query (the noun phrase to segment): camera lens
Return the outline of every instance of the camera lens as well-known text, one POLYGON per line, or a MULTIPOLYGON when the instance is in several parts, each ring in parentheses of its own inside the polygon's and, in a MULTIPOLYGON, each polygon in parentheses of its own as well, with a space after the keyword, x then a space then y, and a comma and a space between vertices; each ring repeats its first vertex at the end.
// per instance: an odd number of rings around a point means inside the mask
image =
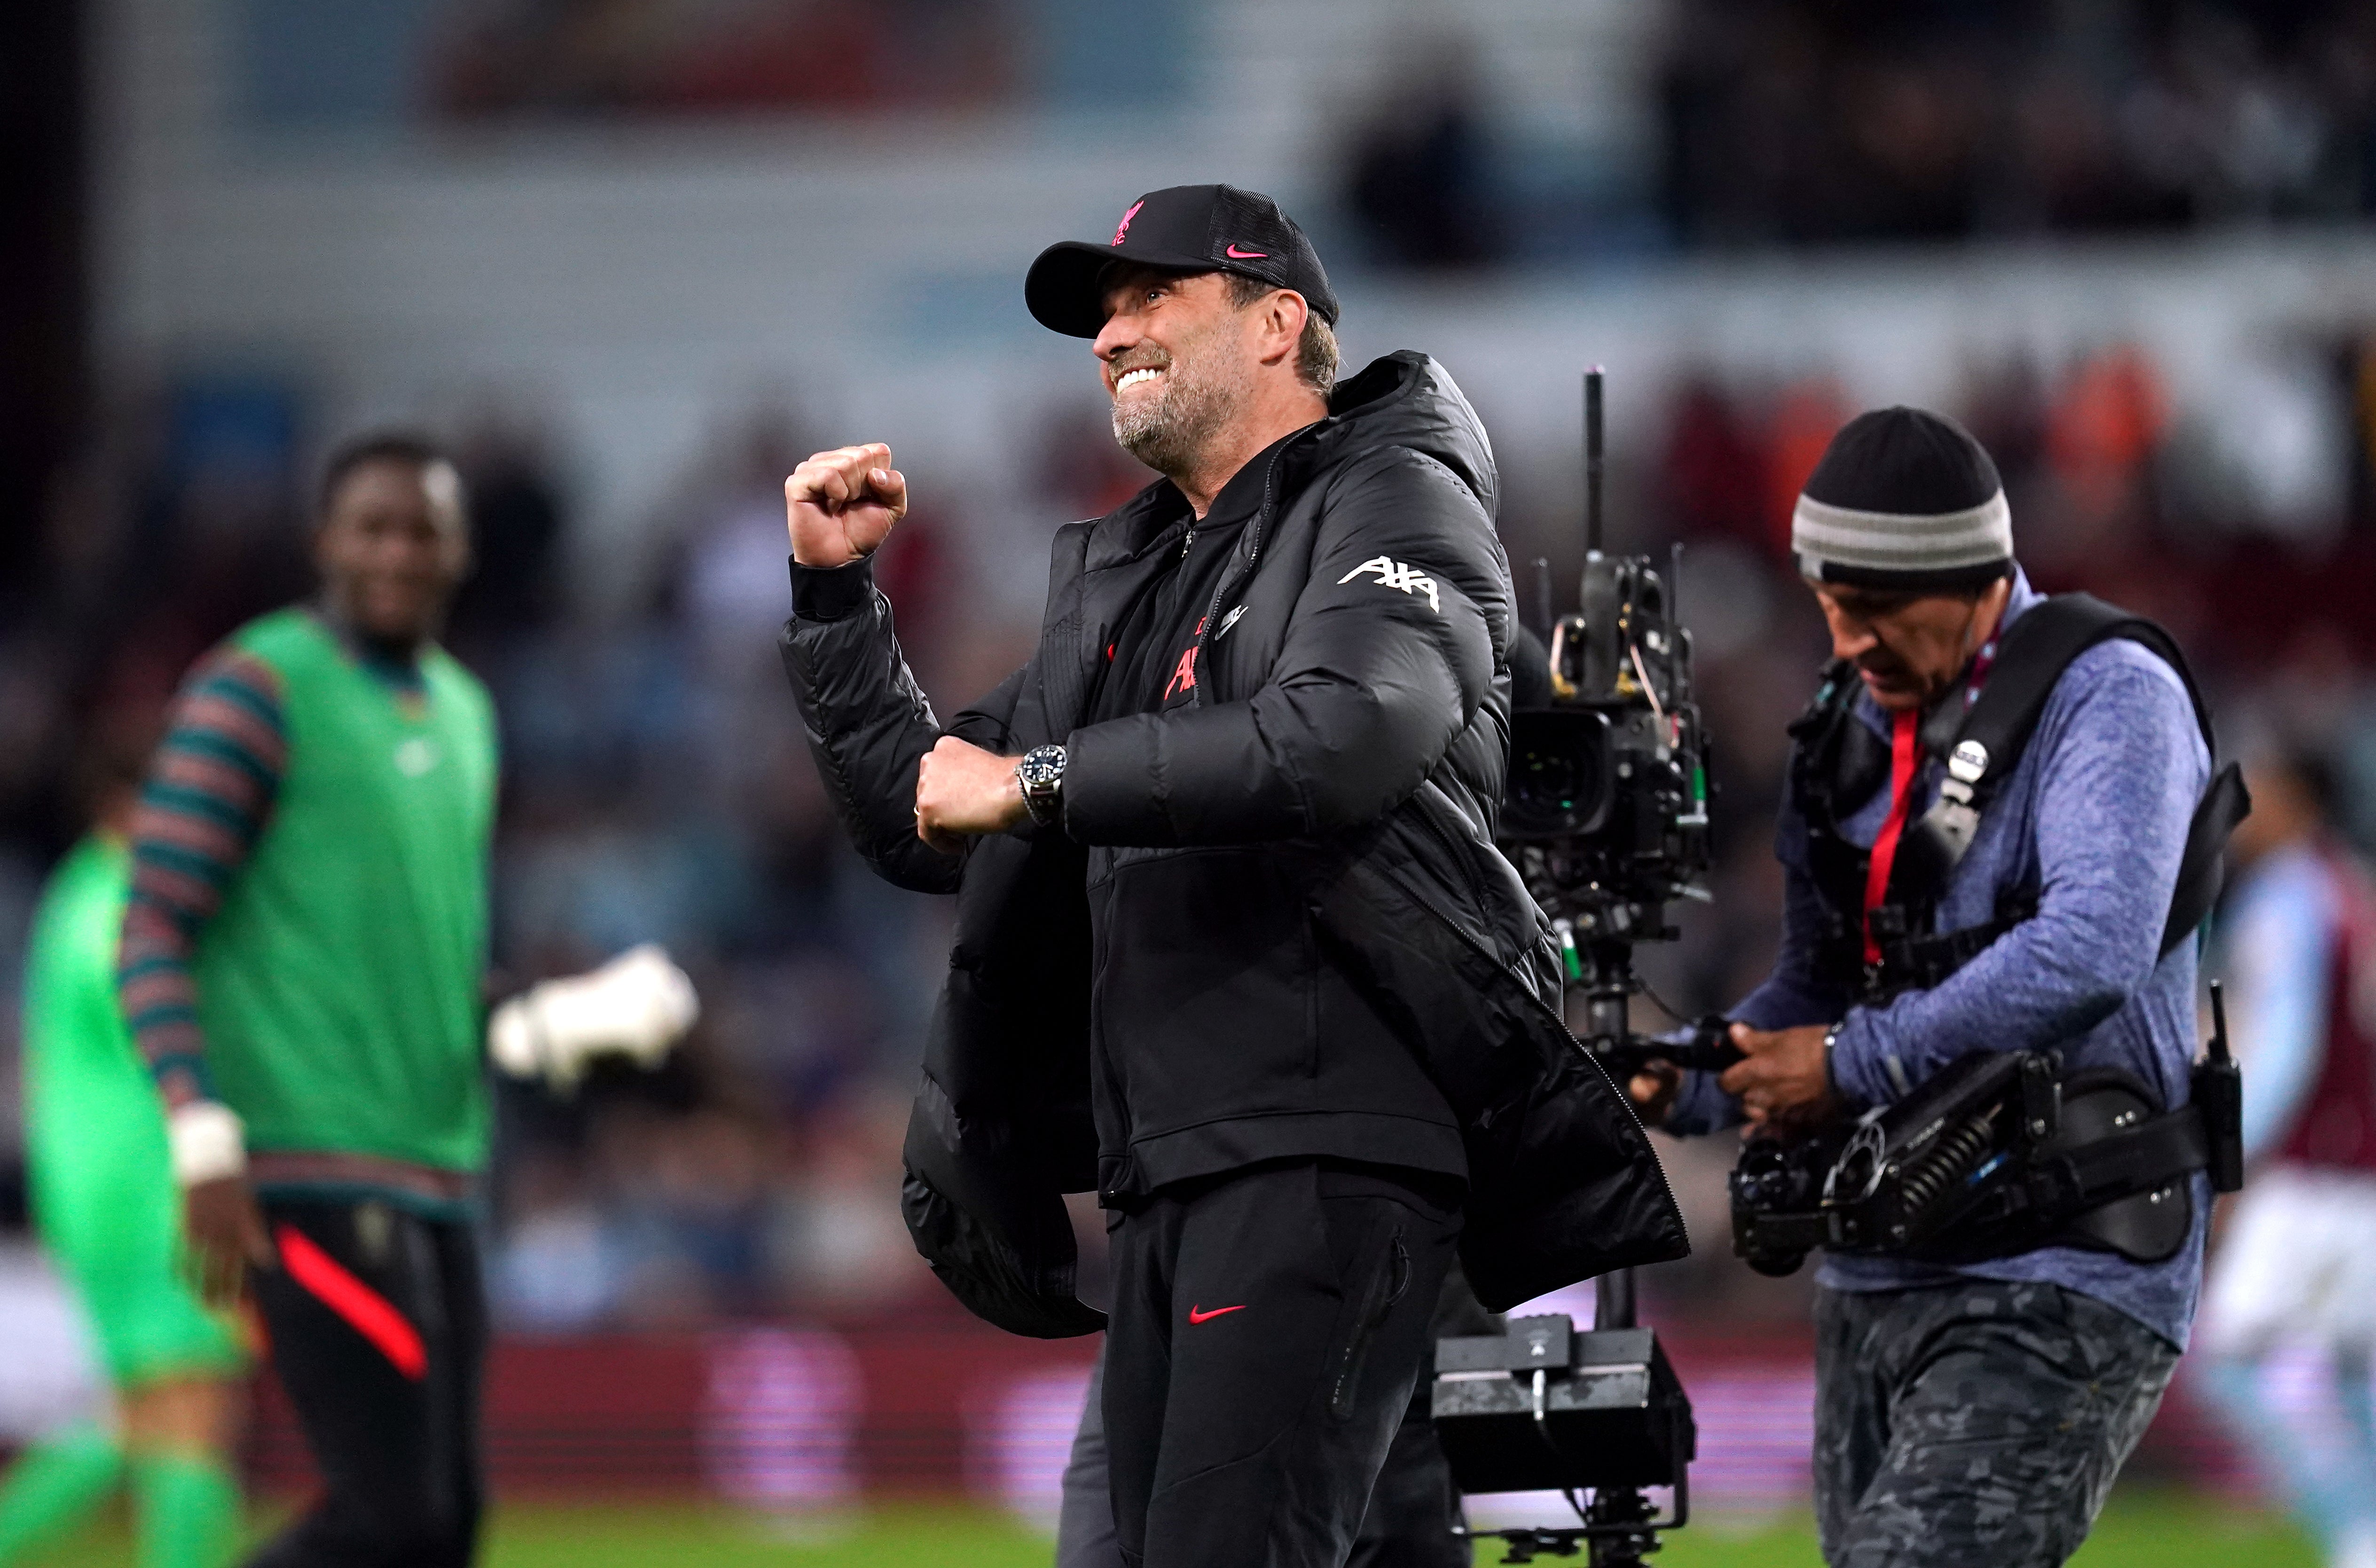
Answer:
POLYGON ((1761 1141, 1746 1145, 1729 1179, 1736 1203, 1744 1208, 1764 1212, 1779 1212, 1794 1208, 1794 1189, 1800 1185, 1786 1150, 1779 1142, 1761 1141))
POLYGON ((1592 792, 1591 760, 1549 752, 1530 752, 1520 760, 1520 790, 1530 802, 1548 811, 1573 814, 1581 800, 1587 799, 1592 792))
POLYGON ((1543 836, 1593 831, 1605 809, 1608 794, 1610 732, 1606 716, 1589 709, 1522 710, 1514 714, 1506 829, 1517 836, 1543 836))
POLYGON ((1784 1278, 1795 1273, 1803 1264, 1806 1255, 1804 1251, 1767 1250, 1751 1250, 1743 1256, 1743 1260, 1753 1271, 1770 1278, 1784 1278))

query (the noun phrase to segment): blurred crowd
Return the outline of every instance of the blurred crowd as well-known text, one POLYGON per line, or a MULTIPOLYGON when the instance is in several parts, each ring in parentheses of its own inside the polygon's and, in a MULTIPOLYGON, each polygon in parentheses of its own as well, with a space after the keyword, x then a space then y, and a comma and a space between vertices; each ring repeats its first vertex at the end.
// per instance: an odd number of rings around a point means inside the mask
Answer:
POLYGON ((448 0, 438 10, 429 41, 427 95, 439 114, 456 118, 883 110, 959 112, 999 101, 1016 86, 1019 6, 992 0, 794 0, 788 4, 688 4, 683 0, 448 0))
POLYGON ((2376 209, 2376 8, 2361 0, 2008 0, 1988 5, 1961 0, 1685 0, 1661 84, 1664 213, 1681 243, 1715 245, 2179 228, 2207 223, 2363 215, 2376 209))
POLYGON ((2376 6, 2366 0, 1670 0, 1641 70, 1641 144, 1547 153, 1507 110, 1511 73, 1484 69, 1475 47, 1497 24, 1406 43, 1412 59, 1351 123, 1336 197, 1349 230, 1378 265, 1440 269, 1613 252, 2170 230, 2360 218, 2376 211, 2376 6))

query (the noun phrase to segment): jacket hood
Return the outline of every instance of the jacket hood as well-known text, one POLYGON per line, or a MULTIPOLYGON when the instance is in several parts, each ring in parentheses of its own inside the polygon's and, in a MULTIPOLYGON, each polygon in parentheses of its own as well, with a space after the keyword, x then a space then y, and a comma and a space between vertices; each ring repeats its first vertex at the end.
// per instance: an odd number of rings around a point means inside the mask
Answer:
MULTIPOLYGON (((1475 495, 1490 519, 1498 519, 1498 474, 1489 437, 1479 417, 1447 371, 1431 357, 1414 350, 1399 350, 1375 360, 1351 378, 1339 382, 1330 397, 1328 417, 1289 444, 1286 455, 1295 483, 1322 469, 1382 447, 1397 446, 1416 451, 1443 465, 1475 495)), ((1156 480, 1102 521, 1086 552, 1090 568, 1112 565, 1149 549, 1189 518, 1186 501, 1169 479, 1156 480)))
POLYGON ((1376 360, 1350 379, 1339 382, 1330 398, 1330 415, 1313 437, 1306 452, 1323 463, 1342 460, 1380 446, 1397 446, 1419 452, 1448 467, 1475 495, 1490 518, 1498 518, 1498 475, 1490 439, 1478 415, 1445 368, 1431 357, 1414 350, 1399 350, 1376 360))

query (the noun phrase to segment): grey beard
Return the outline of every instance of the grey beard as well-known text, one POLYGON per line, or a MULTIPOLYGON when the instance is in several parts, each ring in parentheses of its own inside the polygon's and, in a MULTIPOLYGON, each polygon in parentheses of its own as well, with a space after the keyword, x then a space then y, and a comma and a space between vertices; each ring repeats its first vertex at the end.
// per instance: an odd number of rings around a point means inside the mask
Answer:
POLYGON ((1209 374, 1195 360, 1174 360, 1166 372, 1164 391, 1158 398, 1114 406, 1111 426, 1118 443, 1148 467, 1177 481, 1191 472, 1205 445, 1231 418, 1240 403, 1241 383, 1209 374))

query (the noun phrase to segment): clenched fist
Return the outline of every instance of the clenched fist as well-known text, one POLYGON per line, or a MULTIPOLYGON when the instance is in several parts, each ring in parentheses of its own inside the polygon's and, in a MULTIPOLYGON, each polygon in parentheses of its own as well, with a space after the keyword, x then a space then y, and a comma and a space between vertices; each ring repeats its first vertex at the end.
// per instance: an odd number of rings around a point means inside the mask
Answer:
POLYGON ((784 484, 793 559, 807 567, 835 569, 872 554, 909 508, 905 477, 892 466, 888 445, 873 443, 817 453, 797 466, 784 484))
POLYGON ((1021 823, 1028 814, 1014 771, 1020 759, 1002 756, 945 735, 920 760, 916 803, 918 837, 944 853, 957 852, 965 837, 1004 831, 1021 823))

